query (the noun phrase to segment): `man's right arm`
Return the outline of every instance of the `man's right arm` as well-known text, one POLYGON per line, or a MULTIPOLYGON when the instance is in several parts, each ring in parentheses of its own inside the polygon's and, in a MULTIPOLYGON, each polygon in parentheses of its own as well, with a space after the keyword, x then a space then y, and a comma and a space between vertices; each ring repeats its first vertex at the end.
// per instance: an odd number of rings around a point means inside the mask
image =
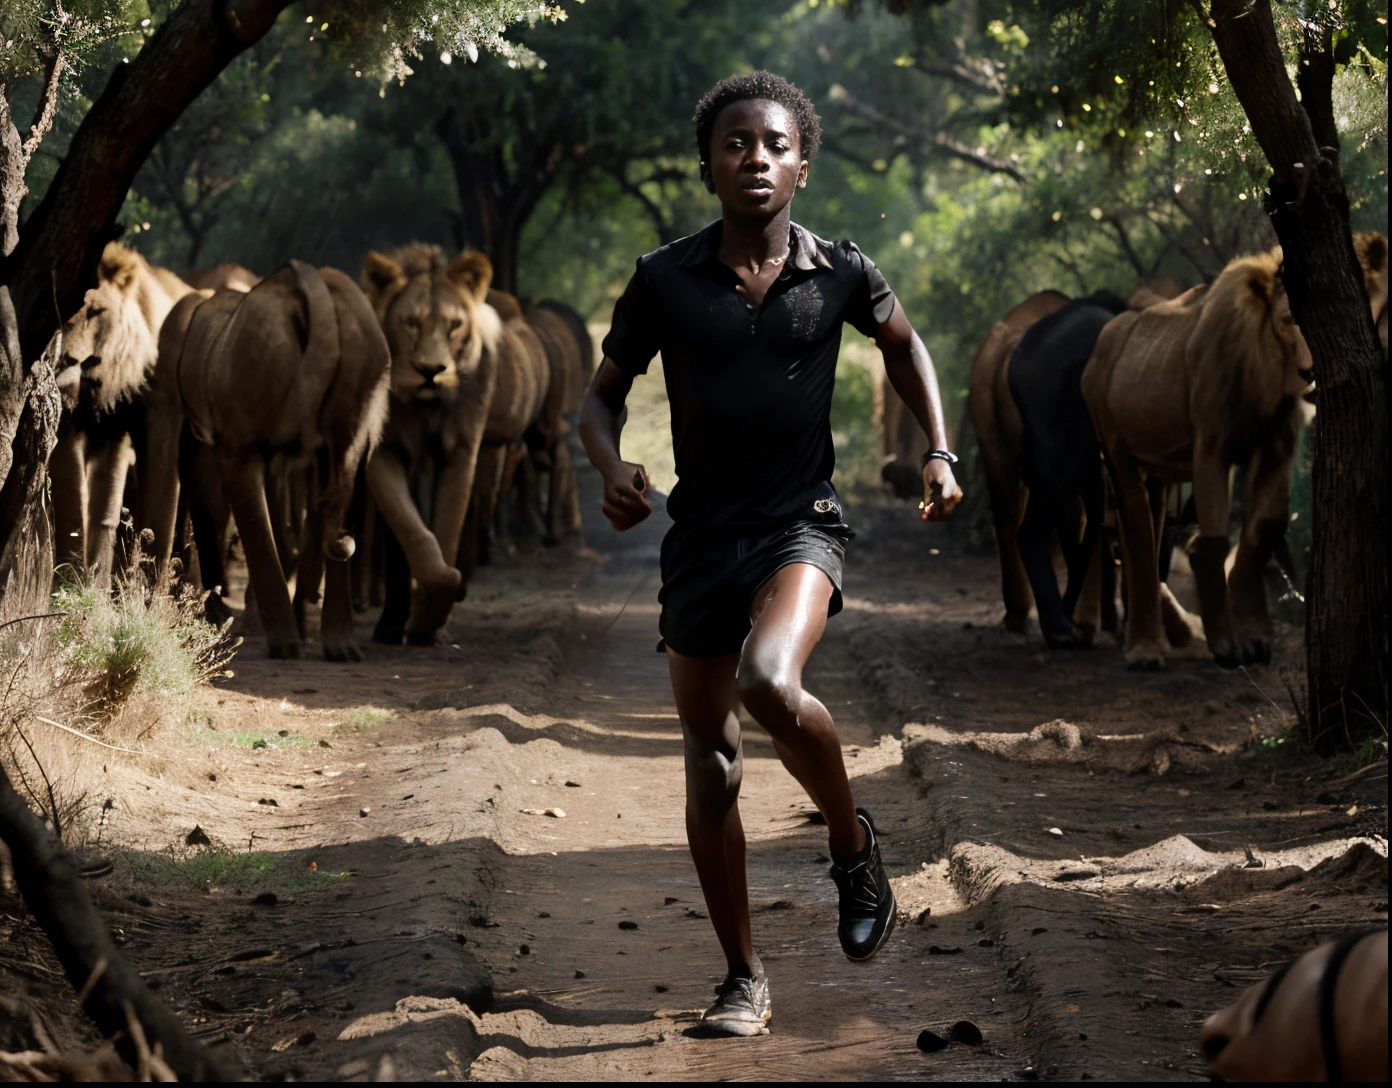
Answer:
POLYGON ((623 461, 619 451, 626 399, 632 387, 633 379, 606 355, 586 392, 581 409, 580 436, 587 455, 604 480, 604 496, 602 511, 617 531, 626 531, 651 515, 651 508, 645 497, 649 484, 644 466, 623 461))

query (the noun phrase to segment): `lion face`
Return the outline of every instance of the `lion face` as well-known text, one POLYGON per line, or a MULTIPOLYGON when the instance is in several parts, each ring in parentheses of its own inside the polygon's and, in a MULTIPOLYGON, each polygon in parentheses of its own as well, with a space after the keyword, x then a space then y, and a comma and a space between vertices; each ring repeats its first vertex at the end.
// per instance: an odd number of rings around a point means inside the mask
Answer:
POLYGON ((113 242, 107 246, 100 264, 98 285, 87 292, 81 309, 65 325, 63 331, 63 354, 57 383, 70 398, 89 397, 99 410, 108 410, 140 389, 157 357, 156 327, 152 328, 151 305, 142 288, 142 273, 148 274, 138 256, 113 242))
POLYGON ((363 284, 384 331, 392 354, 392 393, 402 401, 429 401, 446 399, 477 370, 482 356, 487 324, 481 311, 492 270, 484 254, 465 252, 447 267, 437 247, 412 246, 388 256, 372 252, 364 263, 363 284))

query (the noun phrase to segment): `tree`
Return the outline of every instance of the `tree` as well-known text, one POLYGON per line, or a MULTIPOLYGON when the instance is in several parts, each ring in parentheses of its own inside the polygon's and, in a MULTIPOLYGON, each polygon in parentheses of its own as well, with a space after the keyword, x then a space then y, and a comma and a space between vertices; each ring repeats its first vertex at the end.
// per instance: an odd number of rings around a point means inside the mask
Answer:
POLYGON ((461 216, 461 240, 480 247, 492 257, 496 283, 505 290, 516 291, 519 247, 529 219, 552 186, 563 185, 573 194, 601 177, 612 182, 649 217, 661 242, 676 237, 665 189, 696 179, 689 115, 696 101, 715 81, 741 66, 739 48, 768 15, 730 0, 693 4, 685 0, 592 0, 563 28, 540 24, 522 37, 544 62, 528 70, 495 59, 470 66, 455 63, 439 74, 448 105, 436 126, 455 170, 461 216))
POLYGON ((1307 725, 1312 740, 1324 750, 1356 745, 1366 738, 1385 738, 1388 712, 1388 513, 1386 361, 1369 315, 1369 303, 1350 235, 1349 201, 1340 167, 1340 140, 1332 101, 1336 65, 1348 62, 1351 41, 1340 5, 1315 5, 1300 23, 1299 98, 1288 76, 1269 0, 1214 0, 1205 20, 1272 171, 1266 205, 1283 247, 1285 280, 1295 315, 1309 345, 1315 366, 1317 415, 1312 483, 1315 523, 1307 612, 1307 725), (1344 46, 1342 58, 1334 43, 1337 33, 1344 46))
MULTIPOLYGON (((0 37, 6 44, 0 59, 0 261, 10 261, 19 245, 19 213, 27 192, 26 177, 30 162, 53 125, 64 80, 82 65, 100 42, 116 33, 120 0, 77 1, 65 7, 62 0, 32 0, 7 9, 0 18, 0 37), (40 83, 33 120, 22 136, 14 119, 11 101, 16 85, 36 76, 40 83)), ((41 543, 49 540, 47 517, 42 505, 47 461, 55 443, 60 410, 51 359, 39 358, 26 367, 25 358, 33 359, 38 351, 27 352, 9 276, 0 276, 0 525, 9 530, 0 534, 0 595, 13 586, 17 568, 26 554, 34 561, 24 588, 26 592, 46 592, 47 558, 41 543)))

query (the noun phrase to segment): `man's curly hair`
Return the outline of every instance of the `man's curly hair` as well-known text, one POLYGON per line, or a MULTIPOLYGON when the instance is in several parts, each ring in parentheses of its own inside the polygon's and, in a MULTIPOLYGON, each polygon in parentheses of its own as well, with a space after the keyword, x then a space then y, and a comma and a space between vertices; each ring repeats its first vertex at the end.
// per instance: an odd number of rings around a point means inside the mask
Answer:
POLYGON ((822 141, 820 119, 811 101, 793 84, 782 77, 761 69, 752 73, 730 77, 716 84, 698 103, 693 117, 698 152, 703 163, 709 162, 709 145, 715 119, 726 107, 736 102, 753 99, 769 100, 784 106, 793 116, 797 125, 800 154, 804 160, 812 161, 822 141))

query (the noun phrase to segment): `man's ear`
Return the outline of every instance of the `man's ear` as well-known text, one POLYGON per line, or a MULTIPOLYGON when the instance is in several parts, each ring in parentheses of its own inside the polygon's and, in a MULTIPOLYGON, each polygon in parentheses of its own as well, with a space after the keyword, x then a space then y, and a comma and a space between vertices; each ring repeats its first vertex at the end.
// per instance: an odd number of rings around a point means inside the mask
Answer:
POLYGON ((700 177, 707 191, 713 195, 715 192, 715 187, 709 164, 706 160, 701 160, 699 164, 699 169, 700 177))
POLYGON ((797 187, 802 188, 806 187, 809 168, 809 162, 805 159, 801 161, 799 175, 797 183, 797 187))

